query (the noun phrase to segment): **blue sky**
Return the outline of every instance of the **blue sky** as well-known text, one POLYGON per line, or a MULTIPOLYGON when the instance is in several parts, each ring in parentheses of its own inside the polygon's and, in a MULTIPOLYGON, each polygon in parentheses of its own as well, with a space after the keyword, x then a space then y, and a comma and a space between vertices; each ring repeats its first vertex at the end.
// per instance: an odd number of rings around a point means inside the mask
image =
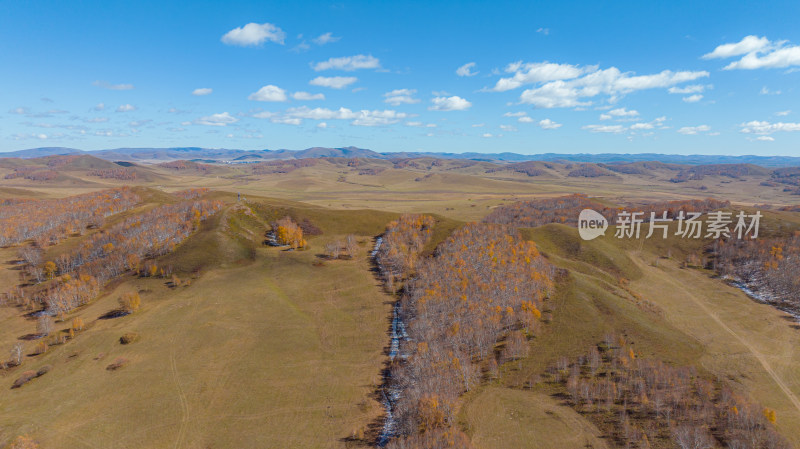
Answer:
POLYGON ((260 149, 354 146, 382 151, 637 153, 800 155, 800 26, 800 2, 383 2, 77 2, 0 2, 0 152, 44 146, 64 146, 89 150, 106 148, 191 146, 260 149))

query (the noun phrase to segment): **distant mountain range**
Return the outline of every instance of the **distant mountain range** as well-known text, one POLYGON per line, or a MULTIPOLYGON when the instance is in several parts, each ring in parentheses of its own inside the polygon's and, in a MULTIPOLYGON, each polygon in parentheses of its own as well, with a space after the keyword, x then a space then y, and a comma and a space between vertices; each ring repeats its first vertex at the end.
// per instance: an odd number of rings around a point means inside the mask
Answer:
POLYGON ((32 158, 55 155, 66 155, 87 154, 111 161, 150 162, 155 163, 176 160, 193 160, 211 163, 247 163, 279 159, 297 159, 331 157, 388 159, 432 157, 436 158, 476 160, 498 162, 547 161, 606 163, 608 164, 647 161, 695 165, 708 164, 754 164, 766 167, 800 166, 800 157, 746 155, 742 156, 696 155, 680 155, 649 153, 626 154, 618 153, 586 154, 568 154, 546 153, 529 155, 514 153, 479 153, 411 152, 379 152, 350 146, 341 148, 314 147, 303 150, 257 150, 221 149, 194 147, 154 148, 121 148, 90 151, 61 147, 45 147, 0 153, 0 157, 32 158))

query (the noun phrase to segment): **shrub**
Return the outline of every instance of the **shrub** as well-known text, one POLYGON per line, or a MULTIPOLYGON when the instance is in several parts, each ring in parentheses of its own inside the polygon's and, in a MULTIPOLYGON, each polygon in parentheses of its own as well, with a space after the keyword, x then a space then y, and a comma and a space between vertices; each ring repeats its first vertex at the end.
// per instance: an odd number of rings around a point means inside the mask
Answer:
POLYGON ((43 365, 36 373, 36 377, 38 377, 43 376, 43 375, 48 373, 52 368, 52 366, 50 365, 43 365))
POLYGON ((139 340, 140 339, 140 335, 139 334, 134 332, 129 332, 131 333, 126 333, 121 336, 119 340, 120 340, 120 344, 126 345, 129 344, 133 343, 139 340))
POLYGON ((128 364, 129 360, 125 358, 121 357, 118 357, 114 362, 105 368, 109 371, 114 371, 122 368, 128 364))
POLYGON ((30 437, 26 435, 22 435, 13 440, 5 449, 38 449, 39 447, 38 443, 30 437))
POLYGON ((24 371, 19 378, 15 380, 12 386, 12 389, 20 388, 22 386, 26 383, 37 377, 37 373, 34 371, 24 371))

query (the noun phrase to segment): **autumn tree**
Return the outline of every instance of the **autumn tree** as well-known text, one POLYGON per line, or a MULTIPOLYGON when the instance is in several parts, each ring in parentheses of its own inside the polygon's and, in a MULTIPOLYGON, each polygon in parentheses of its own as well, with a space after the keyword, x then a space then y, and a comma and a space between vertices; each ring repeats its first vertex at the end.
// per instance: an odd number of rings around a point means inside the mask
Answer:
POLYGON ((273 224, 273 231, 277 244, 289 246, 293 249, 298 249, 306 246, 306 242, 303 236, 303 229, 290 217, 286 216, 273 224))
POLYGON ((355 258, 357 254, 358 248, 358 244, 355 235, 349 234, 345 237, 344 248, 345 252, 347 253, 350 258, 355 258))
POLYGON ((124 294, 120 297, 118 301, 120 306, 121 311, 125 314, 130 314, 135 312, 139 309, 141 302, 141 298, 137 292, 129 292, 124 294))

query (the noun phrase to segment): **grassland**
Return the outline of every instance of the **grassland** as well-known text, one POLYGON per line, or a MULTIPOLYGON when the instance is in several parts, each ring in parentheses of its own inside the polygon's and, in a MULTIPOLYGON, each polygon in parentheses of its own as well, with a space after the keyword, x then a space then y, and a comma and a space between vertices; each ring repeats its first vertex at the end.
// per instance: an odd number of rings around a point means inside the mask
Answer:
MULTIPOLYGON (((365 161, 355 169, 344 160, 330 159, 283 174, 253 175, 244 167, 220 167, 211 173, 179 173, 157 166, 141 166, 134 182, 91 177, 86 166, 66 167, 54 183, 0 179, 0 198, 53 198, 125 184, 135 184, 145 204, 108 221, 107 226, 136 213, 174 199, 167 193, 194 187, 212 188, 211 198, 226 201, 226 207, 174 251, 156 262, 173 267, 184 284, 173 288, 167 280, 126 275, 110 283, 99 298, 66 318, 83 317, 88 326, 72 341, 26 359, 22 367, 0 371, 0 447, 18 434, 30 433, 45 447, 122 448, 126 447, 213 448, 240 447, 323 448, 365 447, 384 413, 376 393, 385 363, 392 297, 384 293, 367 258, 375 237, 402 212, 430 212, 438 221, 426 254, 464 222, 481 219, 491 208, 521 199, 581 192, 621 205, 629 201, 716 197, 749 206, 766 202, 786 206, 800 201, 777 188, 759 185, 761 180, 714 177, 683 183, 669 183, 670 171, 587 179, 568 177, 563 163, 536 177, 505 171, 487 173, 493 164, 445 161, 440 166, 423 159, 418 167, 396 168, 390 161, 365 161), (269 222, 287 215, 311 222, 324 232, 311 238, 308 251, 286 251, 261 244, 269 222), (349 234, 357 235, 359 254, 351 260, 328 260, 320 256, 325 243, 349 234), (115 308, 120 294, 136 291, 144 302, 136 314, 112 319, 99 319, 115 308), (35 369, 51 364, 51 372, 18 389, 9 389, 22 370, 35 369), (120 335, 137 332, 140 340, 121 346, 120 335), (106 368, 121 356, 128 364, 112 372, 106 368), (377 175, 358 174, 365 166, 383 170, 377 175), (364 430, 365 440, 351 439, 364 430)), ((523 231, 556 266, 568 270, 545 312, 552 317, 532 343, 531 356, 501 368, 501 377, 465 395, 460 422, 477 448, 610 447, 602 429, 569 407, 545 384, 530 383, 561 356, 578 357, 610 331, 625 336, 638 353, 677 365, 693 365, 707 375, 724 380, 778 413, 778 430, 796 446, 800 446, 800 332, 786 315, 751 299, 703 270, 679 268, 681 256, 702 250, 702 242, 676 241, 643 244, 606 238, 583 243, 574 229, 556 224, 523 231)), ((35 321, 16 307, 0 307, 0 351, 22 341, 29 355, 36 342, 19 339, 35 330, 35 321)), ((0 293, 19 283, 16 248, 0 248, 0 293)), ((72 237, 47 251, 48 259, 78 246, 83 237, 72 237)), ((768 212, 773 219, 797 223, 799 214, 768 212)), ((0 164, 0 178, 11 168, 0 164)))

